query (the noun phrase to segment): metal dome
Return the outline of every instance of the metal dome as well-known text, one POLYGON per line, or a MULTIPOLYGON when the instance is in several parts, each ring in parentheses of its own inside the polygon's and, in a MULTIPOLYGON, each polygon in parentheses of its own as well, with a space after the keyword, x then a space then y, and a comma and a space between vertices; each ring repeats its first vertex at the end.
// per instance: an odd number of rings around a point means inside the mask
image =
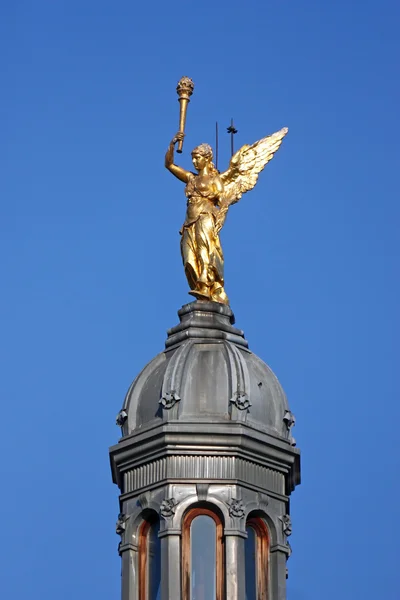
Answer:
POLYGON ((279 438, 292 446, 291 428, 295 420, 289 409, 286 396, 278 380, 270 368, 257 356, 250 351, 242 331, 234 327, 234 317, 230 308, 218 303, 197 301, 186 305, 178 312, 180 324, 169 330, 165 350, 148 363, 129 388, 123 407, 117 418, 124 437, 166 422, 215 424, 235 421, 254 429, 279 438))

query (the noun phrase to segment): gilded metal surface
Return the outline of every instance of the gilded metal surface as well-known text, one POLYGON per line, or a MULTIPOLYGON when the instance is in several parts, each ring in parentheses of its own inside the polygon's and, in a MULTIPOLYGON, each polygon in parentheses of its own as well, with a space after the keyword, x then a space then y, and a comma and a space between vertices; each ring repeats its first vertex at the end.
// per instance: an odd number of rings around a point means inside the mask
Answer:
POLYGON ((192 151, 192 160, 197 173, 190 172, 174 163, 174 149, 176 144, 180 147, 184 137, 183 131, 189 94, 187 86, 182 94, 185 104, 181 104, 181 113, 180 130, 171 141, 165 157, 165 166, 173 175, 186 184, 187 209, 185 221, 180 231, 181 237, 181 252, 186 276, 191 290, 189 293, 198 299, 230 304, 224 289, 224 261, 219 236, 220 231, 224 223, 229 207, 240 199, 244 193, 253 189, 257 182, 258 176, 279 148, 289 129, 285 128, 250 145, 245 145, 232 156, 229 167, 225 172, 219 173, 213 163, 213 150, 208 144, 201 144, 192 151))
MULTIPOLYGON (((192 95, 194 88, 194 84, 192 80, 188 77, 182 77, 178 83, 176 89, 178 96, 178 100, 180 104, 179 133, 184 134, 186 119, 187 106, 190 101, 190 96, 192 95)), ((177 152, 182 154, 183 142, 183 136, 178 142, 177 152)))

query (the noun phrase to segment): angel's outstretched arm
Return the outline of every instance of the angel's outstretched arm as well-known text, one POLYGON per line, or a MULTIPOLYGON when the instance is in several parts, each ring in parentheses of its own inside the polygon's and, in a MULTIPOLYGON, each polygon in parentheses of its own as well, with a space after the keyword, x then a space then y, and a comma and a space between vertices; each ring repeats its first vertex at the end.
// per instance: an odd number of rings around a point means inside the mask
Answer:
POLYGON ((183 138, 183 134, 178 133, 173 139, 170 143, 169 147, 165 156, 165 167, 176 177, 183 182, 187 183, 191 174, 190 172, 174 164, 174 148, 175 144, 183 138))

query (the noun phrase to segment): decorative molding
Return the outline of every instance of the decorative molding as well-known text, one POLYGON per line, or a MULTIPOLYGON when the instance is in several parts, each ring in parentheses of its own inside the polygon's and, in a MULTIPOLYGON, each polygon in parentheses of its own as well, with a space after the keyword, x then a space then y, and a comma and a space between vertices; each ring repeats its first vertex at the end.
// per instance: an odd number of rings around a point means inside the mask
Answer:
POLYGON ((119 513, 118 518, 116 525, 116 532, 118 535, 122 535, 125 531, 126 527, 126 523, 127 517, 124 513, 119 513))
POLYGON ((164 517, 166 518, 171 517, 175 514, 175 508, 177 505, 176 501, 175 503, 175 498, 168 498, 170 499, 165 499, 161 502, 160 509, 160 514, 164 517))
POLYGON ((267 495, 266 494, 258 493, 257 496, 257 501, 260 506, 268 506, 269 502, 269 499, 267 495))
POLYGON ((118 413, 118 414, 116 418, 116 425, 120 427, 122 427, 126 420, 127 420, 128 416, 127 412, 123 409, 118 413))
POLYGON ((120 541, 118 545, 118 551, 120 555, 124 552, 127 551, 131 551, 136 552, 138 551, 138 547, 137 545, 130 542, 123 541, 125 542, 120 541))
POLYGON ((287 559, 291 557, 292 552, 292 548, 287 538, 292 534, 292 523, 290 515, 286 514, 285 514, 278 518, 281 521, 282 525, 282 531, 284 536, 285 542, 285 547, 287 554, 287 559))
POLYGON ((296 420, 294 415, 290 410, 286 410, 284 415, 283 420, 285 423, 288 430, 289 431, 295 424, 296 420))
POLYGON ((248 409, 251 405, 251 403, 248 396, 246 392, 240 391, 234 393, 233 397, 231 398, 230 402, 235 405, 237 409, 241 411, 244 410, 248 409))
POLYGON ((288 439, 289 439, 292 446, 296 446, 296 442, 294 437, 291 434, 291 430, 292 428, 295 424, 296 420, 294 415, 290 410, 286 410, 284 415, 283 420, 286 426, 288 434, 288 439))
POLYGON ((197 483, 196 486, 196 490, 199 502, 204 501, 206 501, 208 493, 209 485, 210 484, 204 483, 197 483))
POLYGON ((282 521, 282 526, 283 534, 287 537, 289 537, 292 533, 292 523, 290 515, 286 514, 278 518, 282 521))
POLYGON ((243 518, 245 515, 245 507, 242 500, 233 498, 227 503, 228 505, 229 514, 232 518, 233 517, 243 518))
POLYGON ((141 508, 144 510, 147 508, 148 508, 150 501, 150 495, 147 491, 139 496, 138 502, 141 508))
MULTIPOLYGON (((229 480, 237 480, 280 494, 285 495, 285 477, 283 473, 245 459, 229 456, 208 456, 172 455, 137 467, 124 473, 124 480, 122 493, 134 492, 168 479, 207 479, 220 481, 229 480)), ((142 497, 141 495, 140 500, 143 509, 142 497)))
POLYGON ((181 399, 175 390, 172 390, 168 392, 165 392, 159 401, 163 408, 168 410, 172 408, 175 404, 181 400, 181 399))

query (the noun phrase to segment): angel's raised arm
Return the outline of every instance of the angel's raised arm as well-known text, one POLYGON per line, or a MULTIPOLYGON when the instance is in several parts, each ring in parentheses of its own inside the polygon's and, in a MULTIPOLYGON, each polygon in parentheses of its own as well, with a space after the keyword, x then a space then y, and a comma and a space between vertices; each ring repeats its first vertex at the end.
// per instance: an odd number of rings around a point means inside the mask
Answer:
POLYGON ((166 153, 165 158, 165 167, 176 177, 180 180, 186 183, 188 182, 191 174, 191 172, 187 171, 180 166, 174 164, 174 147, 177 142, 183 139, 183 135, 179 131, 172 140, 166 153))

